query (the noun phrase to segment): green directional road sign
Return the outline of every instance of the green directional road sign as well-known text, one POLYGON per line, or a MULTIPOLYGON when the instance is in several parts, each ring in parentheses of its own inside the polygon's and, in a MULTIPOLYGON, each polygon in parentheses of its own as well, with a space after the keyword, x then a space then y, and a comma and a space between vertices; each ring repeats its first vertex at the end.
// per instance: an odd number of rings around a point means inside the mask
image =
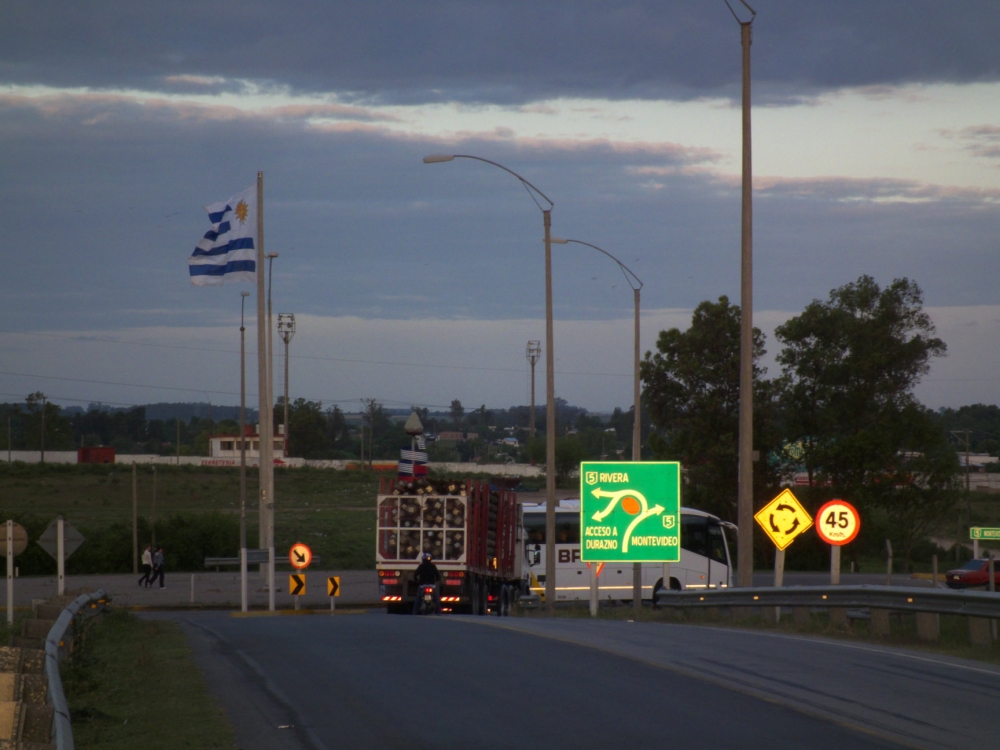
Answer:
POLYGON ((1000 528, 970 527, 970 539, 976 540, 983 539, 1000 539, 1000 528))
POLYGON ((585 562, 676 562, 680 560, 680 464, 676 462, 585 462, 580 464, 581 496, 581 559, 585 562))

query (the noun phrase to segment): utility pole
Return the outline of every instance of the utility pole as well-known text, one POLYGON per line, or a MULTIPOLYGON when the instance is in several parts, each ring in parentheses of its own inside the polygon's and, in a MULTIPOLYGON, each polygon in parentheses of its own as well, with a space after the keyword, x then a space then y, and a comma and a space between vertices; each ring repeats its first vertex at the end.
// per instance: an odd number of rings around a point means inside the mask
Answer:
MULTIPOLYGON (((374 423, 375 407, 377 403, 376 399, 373 398, 369 399, 362 399, 363 403, 367 404, 368 408, 370 424, 369 423, 368 448, 368 454, 369 468, 373 469, 373 445, 374 423)), ((362 423, 362 445, 364 441, 363 421, 362 423)))
POLYGON ((966 491, 965 498, 966 520, 966 525, 971 527, 971 502, 970 498, 971 488, 970 465, 971 429, 965 429, 963 430, 954 430, 950 432, 957 437, 960 435, 964 436, 965 452, 965 469, 966 491))
POLYGON ((179 467, 180 451, 180 421, 179 417, 175 418, 176 430, 176 463, 179 467))
POLYGON ((529 418, 529 438, 534 438, 536 430, 535 425, 535 414, 536 410, 535 401, 535 366, 541 355, 541 342, 537 340, 530 340, 527 345, 526 355, 531 367, 530 407, 529 418))
POLYGON ((742 21, 726 0, 727 5, 741 27, 742 65, 742 201, 741 224, 741 301, 738 457, 738 581, 739 587, 751 587, 753 579, 753 332, 752 277, 752 156, 751 133, 751 62, 752 26, 756 13, 744 0, 739 1, 752 13, 749 21, 742 21))
POLYGON ((286 458, 290 456, 289 450, 290 440, 289 417, 289 344, 295 333, 296 326, 294 313, 278 313, 278 329, 285 346, 284 373, 284 413, 283 422, 284 426, 283 447, 283 453, 286 458))
POLYGON ((246 378, 245 355, 245 324, 244 317, 246 297, 250 296, 249 292, 243 291, 241 295, 240 357, 240 471, 239 475, 240 483, 240 564, 241 588, 241 611, 246 612, 248 608, 248 587, 247 582, 248 574, 247 551, 247 515, 246 498, 247 488, 246 465, 246 445, 247 441, 246 418, 246 378))
POLYGON ((154 552, 156 548, 155 525, 156 521, 156 506, 157 484, 157 472, 156 467, 154 464, 152 468, 153 473, 152 492, 151 534, 151 544, 154 552))
POLYGON ((133 575, 137 575, 138 571, 138 521, 137 523, 138 509, 137 478, 137 466, 134 461, 132 464, 132 528, 133 550, 133 575))
POLYGON ((41 431, 40 454, 40 463, 44 463, 45 459, 45 421, 46 401, 46 397, 42 396, 41 401, 42 401, 41 414, 41 431))

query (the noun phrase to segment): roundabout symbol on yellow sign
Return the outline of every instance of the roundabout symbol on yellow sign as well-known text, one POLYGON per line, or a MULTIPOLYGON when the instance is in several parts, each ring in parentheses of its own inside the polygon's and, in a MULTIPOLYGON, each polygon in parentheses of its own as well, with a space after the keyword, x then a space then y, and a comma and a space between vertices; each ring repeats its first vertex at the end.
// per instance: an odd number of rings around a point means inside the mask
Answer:
POLYGON ((784 550, 802 533, 813 525, 813 520, 791 491, 786 488, 776 497, 755 515, 755 519, 765 533, 775 545, 778 550, 784 550))

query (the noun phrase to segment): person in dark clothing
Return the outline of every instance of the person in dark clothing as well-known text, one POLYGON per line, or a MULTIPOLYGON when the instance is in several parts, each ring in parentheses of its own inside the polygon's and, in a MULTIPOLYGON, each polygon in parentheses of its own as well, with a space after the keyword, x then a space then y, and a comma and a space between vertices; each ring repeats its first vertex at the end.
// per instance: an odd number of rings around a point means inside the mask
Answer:
POLYGON ((434 585, 434 599, 435 613, 440 613, 440 595, 439 586, 441 578, 440 572, 434 564, 429 553, 423 553, 421 557, 421 563, 417 568, 414 574, 414 579, 418 588, 417 596, 414 602, 413 615, 418 613, 421 598, 420 596, 419 587, 423 585, 434 585))
POLYGON ((165 587, 164 578, 164 564, 165 560, 162 546, 159 547, 153 556, 153 574, 150 583, 150 587, 158 578, 159 582, 159 586, 161 589, 165 587))

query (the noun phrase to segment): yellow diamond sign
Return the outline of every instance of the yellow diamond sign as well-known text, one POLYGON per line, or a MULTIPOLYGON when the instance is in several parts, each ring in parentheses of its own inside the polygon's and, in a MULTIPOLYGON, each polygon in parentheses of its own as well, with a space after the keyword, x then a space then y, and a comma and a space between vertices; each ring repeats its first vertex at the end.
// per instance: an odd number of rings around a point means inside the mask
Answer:
POLYGON ((813 520, 789 489, 785 489, 755 515, 755 519, 774 544, 778 550, 784 550, 794 541, 796 537, 808 529, 813 525, 813 520))

